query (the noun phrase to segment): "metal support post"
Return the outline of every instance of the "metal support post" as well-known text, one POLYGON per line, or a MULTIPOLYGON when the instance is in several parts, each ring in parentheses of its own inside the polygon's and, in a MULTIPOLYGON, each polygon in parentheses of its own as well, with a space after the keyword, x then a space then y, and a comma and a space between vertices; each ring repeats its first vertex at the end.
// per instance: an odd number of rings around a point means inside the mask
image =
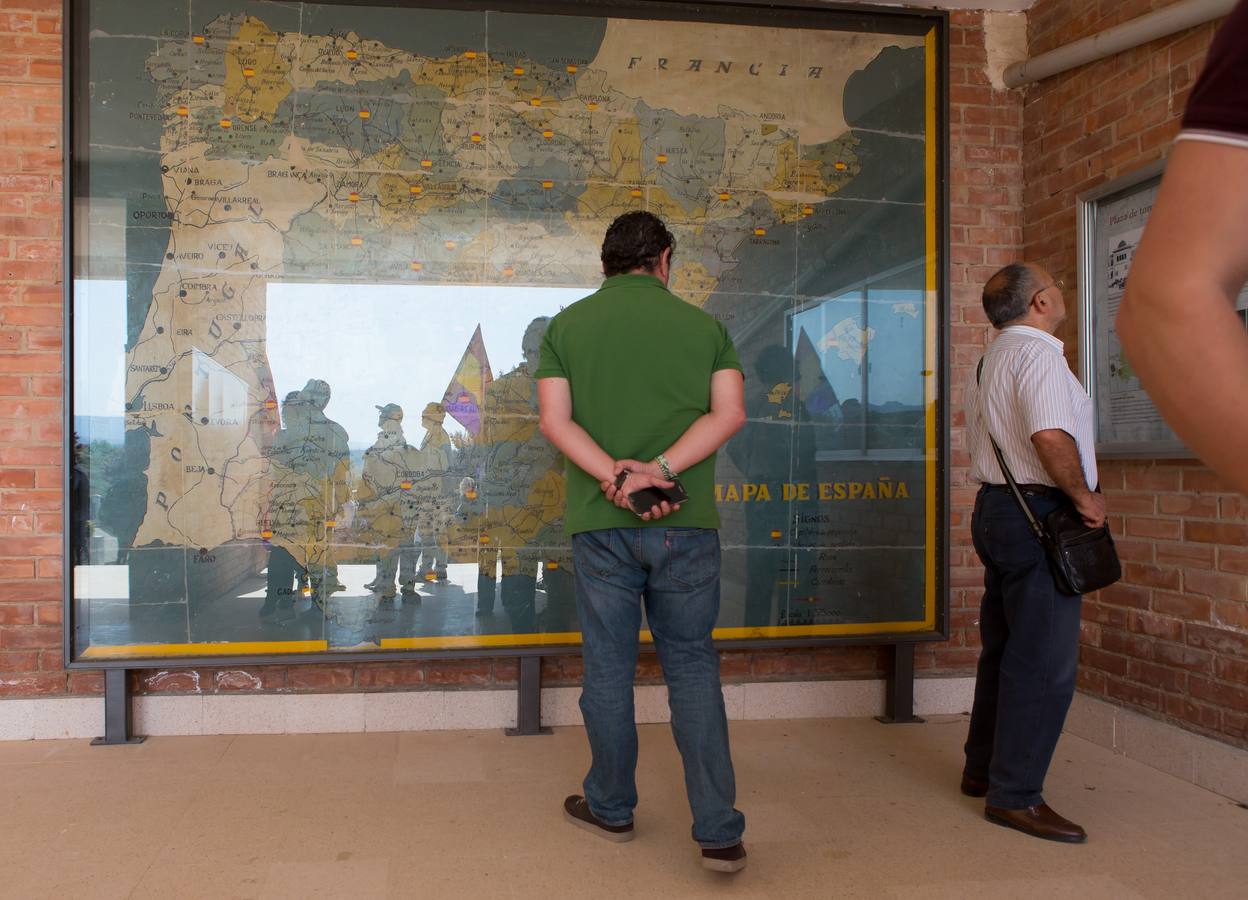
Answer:
POLYGON ((117 668, 105 670, 105 735, 91 740, 91 745, 137 744, 146 740, 145 736, 132 736, 132 707, 128 684, 128 670, 117 668))
POLYGON ((528 656, 520 658, 518 693, 517 727, 505 729, 508 736, 526 736, 552 733, 550 727, 541 727, 541 656, 528 656))
POLYGON ((887 724, 922 723, 923 719, 914 715, 914 644, 909 642, 893 644, 886 686, 885 715, 876 717, 878 721, 887 724))

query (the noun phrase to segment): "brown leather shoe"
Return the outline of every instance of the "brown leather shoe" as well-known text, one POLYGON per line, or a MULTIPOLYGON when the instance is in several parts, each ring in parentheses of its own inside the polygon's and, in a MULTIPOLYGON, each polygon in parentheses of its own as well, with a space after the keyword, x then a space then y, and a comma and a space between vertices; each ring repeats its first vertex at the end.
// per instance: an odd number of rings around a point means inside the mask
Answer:
POLYGON ((962 774, 960 789, 962 794, 971 797, 981 798, 986 796, 989 789, 989 785, 987 780, 981 780, 965 774, 962 774))
POLYGON ((1086 843, 1087 835, 1083 828, 1059 815, 1046 804, 1039 805, 1023 809, 1005 809, 985 806, 985 818, 996 824, 1015 829, 1032 836, 1048 840, 1071 843, 1086 843))

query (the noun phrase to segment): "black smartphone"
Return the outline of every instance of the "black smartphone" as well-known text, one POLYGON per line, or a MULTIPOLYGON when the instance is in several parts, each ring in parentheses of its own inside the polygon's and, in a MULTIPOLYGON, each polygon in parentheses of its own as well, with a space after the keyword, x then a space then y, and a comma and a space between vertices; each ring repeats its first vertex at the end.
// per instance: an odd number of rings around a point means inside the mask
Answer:
MULTIPOLYGON (((653 507, 665 501, 672 505, 683 504, 689 500, 688 494, 679 479, 674 479, 673 487, 665 489, 656 487, 643 488, 628 495, 629 502, 635 512, 639 514, 647 512, 653 507)), ((622 487, 630 471, 626 469, 619 474, 615 482, 615 487, 617 491, 622 487)))
POLYGON ((630 504, 636 511, 646 512, 665 501, 672 505, 683 504, 690 498, 678 478, 671 488, 648 487, 632 493, 628 496, 630 504))

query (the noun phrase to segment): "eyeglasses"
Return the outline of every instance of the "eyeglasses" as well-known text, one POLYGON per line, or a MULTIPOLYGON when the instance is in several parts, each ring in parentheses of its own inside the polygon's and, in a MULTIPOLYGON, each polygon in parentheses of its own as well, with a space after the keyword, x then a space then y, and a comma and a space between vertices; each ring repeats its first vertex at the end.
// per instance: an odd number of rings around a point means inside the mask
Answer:
POLYGON ((1050 288, 1055 287, 1061 292, 1064 292, 1066 286, 1064 280, 1060 279, 1054 279, 1051 283, 1035 291, 1032 296, 1033 300, 1037 296, 1050 288))

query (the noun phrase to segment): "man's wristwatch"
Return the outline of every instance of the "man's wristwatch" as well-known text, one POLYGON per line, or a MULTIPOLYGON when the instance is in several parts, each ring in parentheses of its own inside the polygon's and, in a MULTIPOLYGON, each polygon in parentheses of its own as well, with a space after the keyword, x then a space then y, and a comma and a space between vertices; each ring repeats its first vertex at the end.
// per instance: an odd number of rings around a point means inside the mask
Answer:
POLYGON ((674 481, 677 476, 671 468, 666 458, 663 454, 658 454, 653 461, 658 464, 665 480, 674 481))

